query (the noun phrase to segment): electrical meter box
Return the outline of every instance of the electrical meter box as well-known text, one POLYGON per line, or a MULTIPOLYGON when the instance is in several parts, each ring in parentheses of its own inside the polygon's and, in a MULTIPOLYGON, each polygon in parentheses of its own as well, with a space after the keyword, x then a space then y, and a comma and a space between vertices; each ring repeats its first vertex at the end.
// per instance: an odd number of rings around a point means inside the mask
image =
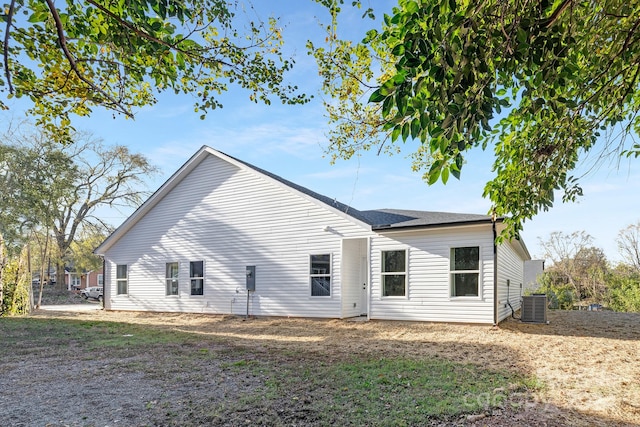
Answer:
POLYGON ((246 290, 249 291, 255 291, 255 283, 256 267, 254 266, 246 266, 246 290))

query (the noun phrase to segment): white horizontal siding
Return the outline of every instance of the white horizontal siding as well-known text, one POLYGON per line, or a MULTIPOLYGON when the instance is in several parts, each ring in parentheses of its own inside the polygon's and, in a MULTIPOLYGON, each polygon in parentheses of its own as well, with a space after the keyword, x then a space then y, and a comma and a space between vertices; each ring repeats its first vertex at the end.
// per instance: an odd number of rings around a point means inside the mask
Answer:
MULTIPOLYGON (((245 265, 256 265, 256 292, 249 294, 249 313, 255 315, 337 318, 360 314, 366 301, 358 294, 362 287, 361 257, 369 258, 369 302, 371 319, 385 319, 485 323, 493 323, 493 237, 490 225, 456 227, 408 232, 373 233, 360 223, 255 171, 237 166, 210 154, 106 250, 105 292, 108 309, 246 314, 247 294, 245 290, 245 265), (480 246, 480 296, 476 298, 454 298, 450 297, 449 259, 451 247, 480 246), (408 292, 403 298, 382 298, 380 282, 380 255, 382 250, 406 249, 408 256, 408 292), (309 254, 332 254, 332 289, 330 297, 310 297, 309 254), (204 296, 190 296, 189 261, 205 262, 204 296), (179 262, 179 296, 165 296, 165 266, 166 262, 179 262), (129 269, 129 294, 116 296, 115 269, 117 264, 127 264, 129 269)), ((513 252, 507 251, 500 276, 517 276, 513 252)))
POLYGON ((256 315, 326 317, 341 317, 340 266, 341 238, 351 236, 358 237, 372 234, 362 226, 255 172, 239 168, 214 156, 208 156, 152 209, 107 251, 106 258, 115 277, 115 264, 129 264, 129 295, 116 297, 114 287, 109 288, 110 309, 227 313, 245 314, 246 310, 245 265, 256 265, 256 292, 250 295, 250 313, 256 315), (332 296, 319 298, 310 296, 309 256, 311 254, 332 253, 332 296), (205 261, 204 296, 190 296, 189 261, 205 261), (165 296, 165 266, 167 262, 180 262, 180 296, 165 296))
POLYGON ((491 226, 475 226, 400 233, 388 233, 372 238, 371 249, 371 304, 370 317, 376 319, 419 320, 453 322, 493 323, 493 245, 491 226), (480 296, 476 298, 454 298, 450 296, 449 260, 451 247, 480 246, 480 296), (381 280, 381 252, 387 250, 407 249, 408 253, 408 291, 406 297, 382 297, 381 280))
POLYGON ((524 261, 513 248, 508 241, 498 246, 498 316, 499 322, 512 314, 511 308, 509 307, 508 302, 510 303, 513 310, 519 310, 521 303, 521 298, 523 290, 524 274, 524 261))

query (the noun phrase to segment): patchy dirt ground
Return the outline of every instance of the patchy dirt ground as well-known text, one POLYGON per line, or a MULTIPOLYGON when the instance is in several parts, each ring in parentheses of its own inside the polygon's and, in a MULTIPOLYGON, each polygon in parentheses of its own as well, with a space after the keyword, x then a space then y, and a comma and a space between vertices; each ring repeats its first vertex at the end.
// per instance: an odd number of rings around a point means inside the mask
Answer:
MULTIPOLYGON (((640 426, 640 314, 626 314, 609 312, 549 312, 549 325, 524 324, 510 319, 496 328, 488 326, 404 322, 293 319, 273 318, 247 319, 202 315, 113 312, 60 312, 39 310, 33 316, 71 318, 164 326, 174 330, 214 336, 262 354, 278 349, 293 355, 297 353, 324 355, 337 358, 355 354, 374 354, 384 356, 410 355, 416 357, 438 357, 457 362, 466 362, 497 369, 506 369, 537 377, 543 385, 535 396, 522 396, 525 401, 513 402, 502 410, 449 421, 443 424, 485 426, 519 425, 640 426)), ((91 361, 83 361, 82 383, 75 383, 73 390, 63 379, 68 366, 51 364, 43 371, 32 371, 45 368, 31 366, 33 377, 43 376, 53 381, 38 382, 20 381, 15 387, 23 387, 24 403, 12 402, 33 408, 39 405, 56 405, 61 411, 72 410, 91 413, 88 402, 105 401, 108 405, 101 410, 106 412, 134 404, 132 396, 152 395, 155 384, 135 375, 115 374, 107 378, 92 375, 91 369, 98 370, 109 367, 91 366, 91 361)), ((226 393, 240 393, 252 389, 250 378, 226 393)), ((132 419, 112 419, 109 425, 139 425, 132 419)), ((226 425, 245 424, 242 417, 226 425)), ((20 421, 18 416, 14 425, 31 425, 20 421)), ((25 354, 23 362, 29 364, 29 357, 25 354)), ((144 355, 131 355, 133 360, 144 355)))

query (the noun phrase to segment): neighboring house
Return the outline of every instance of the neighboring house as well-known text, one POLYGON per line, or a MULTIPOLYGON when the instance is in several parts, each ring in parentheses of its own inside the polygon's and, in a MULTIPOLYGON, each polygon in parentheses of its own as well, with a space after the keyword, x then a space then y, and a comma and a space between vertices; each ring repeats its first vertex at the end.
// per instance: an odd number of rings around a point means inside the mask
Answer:
POLYGON ((65 284, 68 290, 77 290, 89 287, 102 286, 103 284, 104 275, 102 270, 76 272, 69 267, 65 267, 65 284))
POLYGON ((104 275, 101 269, 93 271, 85 272, 82 276, 82 283, 84 288, 89 287, 103 286, 103 281, 104 275))
POLYGON ((534 292, 542 286, 539 282, 540 277, 544 272, 544 260, 526 260, 524 266, 524 283, 525 291, 534 292))
POLYGON ((495 324, 511 314, 507 299, 517 311, 522 291, 524 263, 530 256, 523 241, 515 240, 494 246, 495 235, 503 229, 502 220, 483 215, 397 210, 360 211, 205 146, 190 159, 109 237, 94 251, 105 259, 105 309, 112 310, 212 313, 245 315, 344 318, 364 315, 371 319, 382 319, 478 323, 495 324), (248 286, 255 285, 255 291, 246 292, 248 286))

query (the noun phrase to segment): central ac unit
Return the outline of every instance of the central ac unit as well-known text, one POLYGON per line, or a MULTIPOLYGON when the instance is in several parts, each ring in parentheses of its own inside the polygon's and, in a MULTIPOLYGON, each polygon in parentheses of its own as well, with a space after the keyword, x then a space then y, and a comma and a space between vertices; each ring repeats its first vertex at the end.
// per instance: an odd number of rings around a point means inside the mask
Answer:
POLYGON ((547 297, 543 294, 536 294, 528 296, 523 296, 522 298, 521 321, 533 323, 547 323, 547 297))

